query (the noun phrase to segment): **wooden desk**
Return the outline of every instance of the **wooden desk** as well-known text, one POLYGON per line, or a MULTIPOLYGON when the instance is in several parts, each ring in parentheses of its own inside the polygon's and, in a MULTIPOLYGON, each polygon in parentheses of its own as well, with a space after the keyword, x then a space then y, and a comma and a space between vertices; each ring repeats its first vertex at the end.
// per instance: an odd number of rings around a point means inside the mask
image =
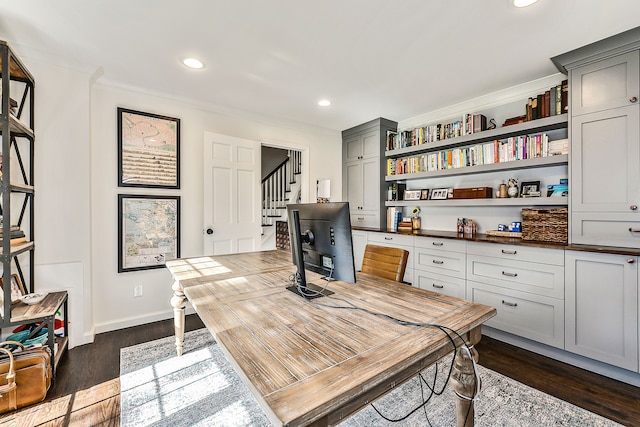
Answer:
MULTIPOLYGON (((255 396, 274 425, 294 426, 315 425, 334 425, 454 350, 450 339, 436 328, 400 325, 388 319, 361 311, 327 306, 355 306, 407 320, 441 325, 456 330, 471 346, 479 341, 481 324, 495 315, 495 308, 441 295, 360 273, 355 284, 336 281, 329 286, 336 295, 308 301, 286 290, 290 275, 295 271, 288 251, 271 251, 176 260, 166 263, 175 280, 171 302, 175 311, 176 349, 181 355, 184 336, 184 307, 188 299, 231 363, 255 396)), ((467 352, 459 350, 451 385, 461 395, 472 396, 475 386, 472 364, 467 352)), ((473 426, 473 403, 459 398, 457 404, 459 426, 473 426)), ((317 274, 307 272, 307 281, 319 284, 323 281, 317 274)))

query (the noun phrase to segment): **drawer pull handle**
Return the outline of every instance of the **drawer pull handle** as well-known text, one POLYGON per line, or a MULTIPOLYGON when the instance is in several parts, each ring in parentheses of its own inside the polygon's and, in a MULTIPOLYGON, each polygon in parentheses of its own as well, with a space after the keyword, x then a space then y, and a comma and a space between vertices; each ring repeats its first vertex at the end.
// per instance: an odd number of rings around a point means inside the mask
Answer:
POLYGON ((503 248, 502 253, 505 254, 515 255, 518 252, 515 250, 511 251, 505 250, 503 248))
POLYGON ((637 229, 629 228, 629 232, 635 233, 639 233, 640 231, 640 229, 637 229))
POLYGON ((391 237, 384 237, 385 240, 393 240, 393 238, 391 237))
POLYGON ((443 246, 443 243, 441 242, 432 242, 432 245, 435 246, 443 246))
POLYGON ((631 258, 630 257, 627 261, 627 263, 631 264, 635 263, 635 259, 631 258))
POLYGON ((504 300, 502 300, 502 304, 510 307, 517 307, 517 303, 508 302, 504 300))
POLYGON ((441 285, 432 284, 433 287, 439 289, 443 289, 444 287, 445 286, 441 285))
POLYGON ((362 217, 359 217, 356 219, 360 220, 364 220, 366 218, 362 217))
POLYGON ((517 277, 517 273, 511 273, 503 271, 502 270, 502 275, 510 277, 517 277))
POLYGON ((435 259, 431 261, 435 264, 441 265, 444 264, 444 261, 440 260, 435 260, 435 259))

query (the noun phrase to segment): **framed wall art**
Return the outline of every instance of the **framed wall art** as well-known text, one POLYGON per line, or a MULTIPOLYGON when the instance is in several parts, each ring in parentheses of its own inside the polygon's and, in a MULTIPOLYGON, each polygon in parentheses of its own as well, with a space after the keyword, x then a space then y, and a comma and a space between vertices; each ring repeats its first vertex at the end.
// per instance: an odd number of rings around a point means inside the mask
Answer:
POLYGON ((121 108, 117 108, 118 154, 118 187, 140 187, 180 189, 180 119, 121 108))
POLYGON ((540 197, 540 181, 532 181, 528 182, 522 182, 520 190, 520 197, 540 197))
POLYGON ((421 190, 405 190, 404 192, 403 199, 406 200, 420 200, 421 194, 421 190))
POLYGON ((180 257, 180 196, 162 196, 130 195, 118 194, 118 273, 124 272, 160 268, 164 267, 166 262, 180 257))
MULTIPOLYGON (((19 302, 20 298, 26 294, 26 290, 19 277, 17 274, 12 274, 10 279, 11 291, 11 304, 15 304, 19 302)), ((4 279, 0 276, 0 287, 4 288, 4 279)))

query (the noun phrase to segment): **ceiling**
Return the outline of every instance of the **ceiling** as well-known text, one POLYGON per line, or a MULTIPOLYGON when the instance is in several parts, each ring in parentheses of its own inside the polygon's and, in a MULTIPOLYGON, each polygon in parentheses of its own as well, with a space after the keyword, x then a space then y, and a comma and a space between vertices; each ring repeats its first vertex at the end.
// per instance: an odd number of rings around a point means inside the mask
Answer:
POLYGON ((404 120, 459 102, 558 72, 548 58, 640 25, 640 0, 544 0, 519 10, 508 0, 136 0, 0 0, 0 35, 22 56, 39 55, 60 64, 103 73, 101 79, 204 104, 214 111, 261 115, 340 131, 380 116, 394 120, 404 120), (189 70, 178 61, 183 56, 196 56, 206 64, 203 70, 189 70), (330 107, 318 107, 317 102, 324 97, 333 101, 330 107))

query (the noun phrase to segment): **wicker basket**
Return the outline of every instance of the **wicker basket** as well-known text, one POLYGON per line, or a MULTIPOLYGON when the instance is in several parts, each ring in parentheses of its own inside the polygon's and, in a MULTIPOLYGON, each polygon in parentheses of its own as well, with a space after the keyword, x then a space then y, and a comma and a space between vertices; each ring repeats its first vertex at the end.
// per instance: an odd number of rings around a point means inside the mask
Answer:
POLYGON ((568 208, 562 208, 542 209, 536 208, 524 208, 522 211, 522 239, 526 240, 548 242, 567 243, 568 239, 568 208))

